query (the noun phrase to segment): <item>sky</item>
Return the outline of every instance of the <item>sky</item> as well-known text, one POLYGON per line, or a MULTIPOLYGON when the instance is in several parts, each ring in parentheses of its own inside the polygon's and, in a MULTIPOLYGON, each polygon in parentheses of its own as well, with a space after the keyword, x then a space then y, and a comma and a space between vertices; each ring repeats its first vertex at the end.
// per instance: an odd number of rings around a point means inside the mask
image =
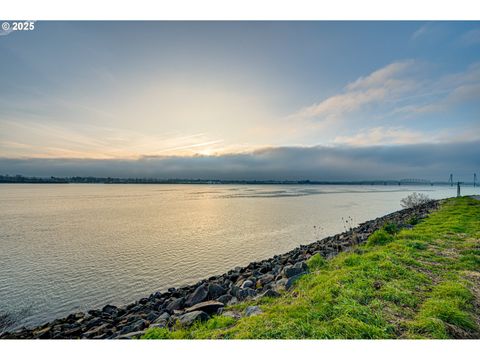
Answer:
POLYGON ((419 178, 447 181, 450 173, 468 181, 480 168, 480 22, 36 22, 34 31, 0 31, 0 174, 21 174, 29 176, 98 176, 227 179, 273 179, 350 180, 419 178))

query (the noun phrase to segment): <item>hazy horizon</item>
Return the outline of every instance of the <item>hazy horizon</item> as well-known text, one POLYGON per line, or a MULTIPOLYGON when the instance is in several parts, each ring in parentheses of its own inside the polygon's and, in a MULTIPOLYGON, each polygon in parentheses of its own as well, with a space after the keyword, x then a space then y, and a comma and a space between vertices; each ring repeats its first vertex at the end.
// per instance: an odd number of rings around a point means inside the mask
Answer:
POLYGON ((264 149, 251 153, 214 156, 152 157, 137 159, 0 159, 0 169, 10 169, 9 175, 37 176, 44 177, 54 176, 63 177, 82 176, 127 178, 144 177, 168 179, 270 180, 296 180, 339 181, 386 180, 412 178, 442 181, 447 181, 452 172, 456 181, 472 181, 473 174, 479 166, 478 157, 480 146, 480 141, 455 144, 421 145, 408 145, 388 147, 366 147, 358 148, 344 147, 332 148, 322 147, 300 148, 276 148, 264 149), (391 158, 398 158, 394 163, 391 158))

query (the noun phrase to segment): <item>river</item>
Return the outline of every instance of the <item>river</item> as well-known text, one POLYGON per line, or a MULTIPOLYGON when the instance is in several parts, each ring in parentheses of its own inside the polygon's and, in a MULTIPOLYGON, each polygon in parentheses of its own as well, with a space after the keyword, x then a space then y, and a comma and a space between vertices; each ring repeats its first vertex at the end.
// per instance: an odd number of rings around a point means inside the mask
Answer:
MULTIPOLYGON (((340 232, 353 225, 400 209, 400 200, 415 191, 422 192, 435 199, 456 196, 456 187, 402 186, 260 185, 256 186, 212 185, 114 185, 92 184, 1 184, 0 190, 0 317, 11 329, 21 326, 33 326, 76 311, 84 311, 107 304, 122 305, 168 287, 186 285, 227 270, 291 250, 297 246, 340 232)), ((465 194, 480 194, 480 188, 465 187, 461 190, 465 194)))

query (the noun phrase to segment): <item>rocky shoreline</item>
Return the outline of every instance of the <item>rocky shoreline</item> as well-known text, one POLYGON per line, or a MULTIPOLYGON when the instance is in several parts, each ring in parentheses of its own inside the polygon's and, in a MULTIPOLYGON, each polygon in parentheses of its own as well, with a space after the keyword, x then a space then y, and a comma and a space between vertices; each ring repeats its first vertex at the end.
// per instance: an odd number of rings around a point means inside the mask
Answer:
MULTIPOLYGON (((415 208, 401 210, 364 223, 343 233, 328 237, 307 245, 300 246, 289 252, 261 261, 253 262, 245 267, 237 267, 224 274, 199 281, 194 285, 178 288, 171 288, 162 293, 157 292, 134 303, 121 307, 106 305, 101 309, 91 310, 86 313, 79 312, 32 329, 23 328, 15 331, 0 333, 0 339, 129 339, 142 335, 149 327, 169 327, 178 322, 186 326, 196 321, 203 321, 215 314, 222 313, 227 316, 243 316, 239 313, 223 312, 223 306, 254 298, 265 296, 278 297, 281 291, 288 290, 299 277, 308 272, 306 260, 317 253, 326 258, 330 258, 363 242, 375 231, 387 223, 393 223, 400 227, 409 227, 409 221, 413 218, 421 219, 437 208, 440 201, 431 201, 415 208)), ((261 311, 257 306, 247 307, 244 316, 255 315, 261 311)))

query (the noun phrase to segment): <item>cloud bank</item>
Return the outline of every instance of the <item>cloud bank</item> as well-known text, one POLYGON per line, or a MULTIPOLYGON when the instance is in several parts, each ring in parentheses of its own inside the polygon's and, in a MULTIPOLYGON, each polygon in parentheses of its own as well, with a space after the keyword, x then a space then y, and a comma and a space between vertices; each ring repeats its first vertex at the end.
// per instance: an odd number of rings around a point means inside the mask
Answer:
POLYGON ((0 174, 20 174, 30 176, 61 176, 136 177, 207 179, 232 180, 236 179, 251 180, 298 180, 303 179, 333 181, 340 180, 393 179, 408 178, 424 178, 434 180, 447 180, 450 173, 468 182, 474 172, 480 173, 480 141, 451 143, 417 144, 390 146, 368 146, 360 147, 342 146, 288 147, 264 148, 248 153, 217 156, 189 156, 144 157, 137 160, 113 159, 109 160, 79 159, 22 159, 0 158, 0 174))

